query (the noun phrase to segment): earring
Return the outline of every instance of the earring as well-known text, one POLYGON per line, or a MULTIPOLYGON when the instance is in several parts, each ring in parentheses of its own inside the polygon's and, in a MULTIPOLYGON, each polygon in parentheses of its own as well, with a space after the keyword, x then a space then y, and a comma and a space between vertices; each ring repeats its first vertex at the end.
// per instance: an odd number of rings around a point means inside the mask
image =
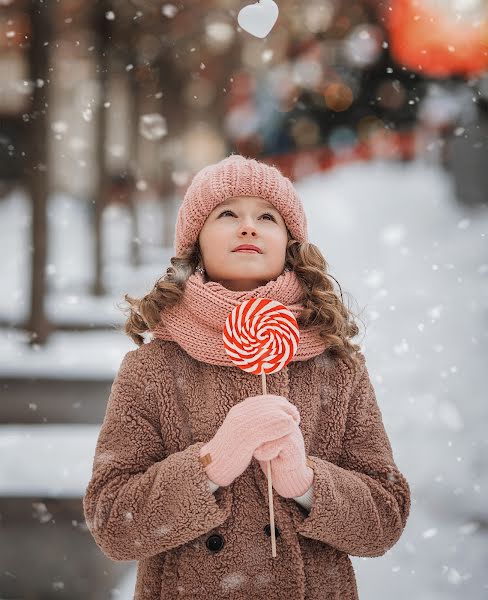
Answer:
POLYGON ((195 270, 197 272, 204 274, 205 272, 204 268, 200 265, 198 265, 195 270))

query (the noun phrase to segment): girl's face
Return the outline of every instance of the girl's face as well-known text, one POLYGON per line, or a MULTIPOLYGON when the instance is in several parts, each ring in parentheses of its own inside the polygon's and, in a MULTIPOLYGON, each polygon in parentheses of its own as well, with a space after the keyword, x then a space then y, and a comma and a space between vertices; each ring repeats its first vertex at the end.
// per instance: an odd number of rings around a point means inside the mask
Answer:
POLYGON ((217 206, 209 215, 202 228, 198 239, 202 257, 202 263, 209 280, 218 282, 229 290, 241 291, 254 289, 278 277, 284 271, 287 242, 288 238, 286 224, 277 209, 268 201, 258 197, 246 197, 242 196, 228 199, 217 206), (244 244, 256 245, 262 252, 238 252, 233 250, 238 246, 244 244))

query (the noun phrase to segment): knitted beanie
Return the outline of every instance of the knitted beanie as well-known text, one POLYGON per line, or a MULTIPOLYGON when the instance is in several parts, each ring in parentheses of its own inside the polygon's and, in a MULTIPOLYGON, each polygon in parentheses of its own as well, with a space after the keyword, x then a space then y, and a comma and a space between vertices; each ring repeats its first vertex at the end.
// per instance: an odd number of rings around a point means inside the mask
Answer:
POLYGON ((202 168, 193 178, 186 192, 178 213, 175 234, 175 248, 176 256, 180 256, 184 250, 193 246, 197 241, 201 230, 209 214, 217 205, 230 198, 240 196, 250 196, 259 197, 268 201, 279 211, 293 238, 301 242, 308 242, 307 221, 302 203, 291 181, 275 167, 240 155, 231 154, 219 162, 202 168))

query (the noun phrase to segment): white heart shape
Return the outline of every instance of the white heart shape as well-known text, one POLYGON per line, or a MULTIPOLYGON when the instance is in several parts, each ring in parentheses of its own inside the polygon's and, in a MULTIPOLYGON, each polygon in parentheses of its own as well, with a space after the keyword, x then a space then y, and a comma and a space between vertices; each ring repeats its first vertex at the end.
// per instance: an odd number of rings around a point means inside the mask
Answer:
POLYGON ((255 4, 246 6, 242 8, 238 14, 238 21, 239 25, 242 29, 255 36, 261 38, 266 37, 273 27, 278 17, 279 11, 277 4, 272 0, 260 0, 255 4))

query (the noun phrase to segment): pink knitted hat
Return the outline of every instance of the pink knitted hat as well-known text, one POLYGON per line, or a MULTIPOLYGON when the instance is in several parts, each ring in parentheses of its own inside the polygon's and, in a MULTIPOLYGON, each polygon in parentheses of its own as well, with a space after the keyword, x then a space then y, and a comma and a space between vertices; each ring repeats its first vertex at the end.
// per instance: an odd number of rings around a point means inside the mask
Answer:
POLYGON ((175 251, 177 256, 197 242, 199 234, 210 212, 219 204, 229 198, 239 196, 255 196, 269 201, 280 213, 293 238, 301 242, 308 242, 307 221, 302 203, 291 181, 275 167, 240 155, 231 154, 219 162, 202 168, 194 177, 186 192, 178 213, 175 234, 175 251))

